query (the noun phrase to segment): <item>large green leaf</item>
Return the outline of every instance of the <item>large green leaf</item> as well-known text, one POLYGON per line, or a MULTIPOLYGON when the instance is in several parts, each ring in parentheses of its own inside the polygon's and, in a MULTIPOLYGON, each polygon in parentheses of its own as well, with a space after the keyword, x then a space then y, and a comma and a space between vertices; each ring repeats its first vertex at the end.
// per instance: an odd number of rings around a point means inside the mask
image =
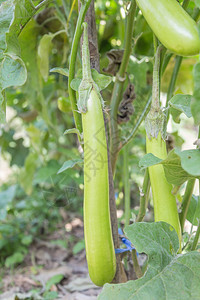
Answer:
POLYGON ((139 164, 141 168, 146 168, 154 165, 161 164, 163 165, 166 177, 169 183, 180 186, 181 185, 186 181, 193 178, 197 178, 200 179, 200 150, 196 149, 181 151, 177 149, 173 149, 173 150, 169 152, 168 156, 166 159, 162 160, 150 153, 145 155, 140 161, 139 164))
POLYGON ((0 37, 0 122, 5 122, 5 107, 4 90, 9 87, 23 85, 27 78, 27 73, 25 65, 21 57, 21 53, 19 44, 18 40, 18 36, 28 21, 29 21, 36 11, 34 6, 31 0, 8 0, 1 3, 0 8, 0 26, 1 30, 0 37))
POLYGON ((125 300, 129 299, 134 300, 166 300, 179 299, 184 300, 195 299, 199 299, 200 291, 200 287, 199 283, 200 277, 200 253, 195 251, 182 255, 176 255, 179 247, 178 237, 176 233, 169 224, 162 222, 155 223, 136 223, 125 228, 125 233, 134 246, 139 253, 143 252, 148 255, 148 267, 146 272, 143 277, 137 280, 121 284, 106 284, 102 292, 97 299, 104 300, 125 300))
POLYGON ((191 108, 190 109, 191 100, 192 96, 190 95, 186 95, 178 94, 171 98, 171 99, 169 102, 170 107, 170 112, 172 115, 173 119, 176 123, 180 123, 180 114, 183 113, 189 118, 192 117, 191 108))

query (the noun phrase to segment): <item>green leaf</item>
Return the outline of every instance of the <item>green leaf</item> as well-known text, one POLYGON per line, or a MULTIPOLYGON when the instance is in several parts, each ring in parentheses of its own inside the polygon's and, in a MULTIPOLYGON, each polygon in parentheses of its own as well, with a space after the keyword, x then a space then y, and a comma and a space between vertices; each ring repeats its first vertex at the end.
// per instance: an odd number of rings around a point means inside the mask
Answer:
POLYGON ((200 197, 193 195, 191 199, 191 200, 188 211, 187 216, 187 220, 191 222, 194 226, 198 226, 198 218, 200 221, 200 197))
POLYGON ((36 168, 36 163, 38 156, 36 153, 30 153, 27 157, 25 162, 25 166, 23 170, 22 168, 19 178, 20 184, 24 190, 27 194, 28 195, 30 195, 32 193, 33 187, 33 179, 36 168))
POLYGON ((58 73, 64 76, 68 77, 69 75, 69 70, 66 68, 54 67, 56 68, 53 68, 49 71, 51 72, 58 73))
POLYGON ((64 275, 62 274, 58 274, 54 276, 49 279, 46 284, 46 289, 47 291, 51 289, 49 288, 53 287, 51 286, 57 284, 64 278, 64 275))
POLYGON ((178 131, 176 131, 169 134, 172 136, 173 136, 174 140, 173 142, 176 148, 181 148, 184 142, 184 140, 180 135, 179 137, 178 131))
POLYGON ((112 78, 113 77, 102 74, 100 74, 96 69, 92 69, 91 71, 92 73, 92 77, 95 82, 97 85, 100 91, 106 88, 107 88, 107 86, 112 82, 112 78))
POLYGON ((195 3, 198 8, 200 8, 200 0, 195 0, 195 3))
POLYGON ((173 150, 171 151, 170 151, 167 158, 160 163, 163 165, 166 178, 167 179, 169 183, 179 186, 180 186, 186 181, 194 177, 190 174, 189 174, 182 168, 180 156, 175 152, 179 150, 173 150))
POLYGON ((188 299, 198 299, 200 292, 200 287, 199 283, 200 277, 200 252, 195 251, 181 255, 176 255, 179 247, 178 237, 176 233, 169 224, 162 222, 158 222, 154 223, 136 223, 126 227, 125 230, 126 235, 139 253, 146 253, 148 256, 148 267, 143 277, 134 281, 132 280, 122 284, 105 284, 103 290, 97 299, 104 300, 110 299, 121 300, 125 300, 129 299, 133 300, 166 299, 164 300, 179 299, 185 300, 188 299))
POLYGON ((5 220, 7 215, 7 205, 13 201, 15 194, 16 190, 16 186, 14 185, 12 186, 11 186, 6 190, 0 192, 0 220, 5 220))
POLYGON ((33 236, 31 235, 27 235, 23 237, 21 241, 23 245, 30 245, 31 244, 33 240, 33 236))
POLYGON ((50 177, 57 174, 58 171, 60 167, 60 164, 55 160, 49 160, 46 166, 41 166, 39 170, 37 172, 34 178, 34 184, 36 184, 44 182, 50 177))
POLYGON ((65 249, 69 248, 68 247, 68 243, 67 240, 63 239, 64 240, 60 239, 57 239, 59 240, 52 240, 50 243, 54 245, 56 245, 65 249))
POLYGON ((161 160, 152 154, 147 154, 141 159, 139 163, 140 167, 144 168, 152 166, 152 165, 161 164, 163 165, 166 178, 169 183, 180 186, 186 181, 193 178, 197 178, 200 179, 200 167, 199 169, 200 161, 200 151, 199 149, 187 150, 181 152, 181 151, 177 149, 173 149, 173 150, 169 152, 168 156, 165 160, 161 160))
POLYGON ((176 152, 176 153, 181 159, 181 165, 184 170, 190 174, 194 176, 200 176, 200 149, 196 149, 181 151, 177 149, 176 152))
POLYGON ((146 86, 146 80, 147 72, 149 68, 147 61, 149 61, 149 59, 148 57, 144 57, 140 60, 138 60, 135 56, 131 55, 130 57, 130 61, 128 67, 128 73, 133 74, 134 74, 134 81, 136 85, 139 84, 140 88, 145 88, 146 86))
MULTIPOLYGON (((112 81, 112 78, 113 77, 98 73, 98 71, 94 69, 91 70, 92 76, 92 77, 94 81, 97 85, 100 91, 106 88, 112 81)), ((78 91, 82 78, 82 70, 79 70, 79 71, 76 78, 72 80, 70 85, 73 90, 78 91)))
POLYGON ((73 128, 65 130, 64 134, 70 134, 74 133, 81 137, 81 135, 78 129, 76 128, 73 128))
POLYGON ((170 108, 171 106, 170 111, 172 115, 173 119, 176 123, 180 123, 180 118, 179 118, 181 113, 184 113, 188 118, 192 117, 191 109, 190 107, 192 96, 190 95, 186 95, 178 94, 171 98, 171 99, 169 102, 170 108))
POLYGON ((18 36, 28 21, 29 21, 36 11, 34 6, 31 0, 8 0, 1 3, 0 8, 0 22, 1 26, 0 43, 0 123, 5 121, 5 100, 4 89, 12 86, 16 86, 23 85, 27 78, 27 73, 25 65, 20 56, 20 49, 18 40, 18 36))
POLYGON ((139 162, 139 167, 143 169, 144 168, 150 167, 150 166, 158 164, 163 160, 155 156, 151 153, 149 153, 145 155, 139 162))
POLYGON ((71 83, 70 85, 72 89, 78 92, 79 87, 82 79, 78 78, 74 78, 71 82, 71 83))
POLYGON ((22 138, 18 138, 20 139, 14 140, 15 146, 16 147, 12 147, 8 148, 8 151, 11 155, 11 160, 10 165, 16 165, 21 167, 24 166, 24 162, 29 152, 29 151, 28 147, 24 147, 24 139, 22 138))
POLYGON ((41 39, 38 48, 38 59, 40 72, 44 80, 47 81, 49 72, 49 54, 51 46, 52 40, 54 36, 53 34, 45 34, 41 39))
POLYGON ((58 170, 57 174, 59 174, 65 171, 70 168, 72 168, 77 164, 83 163, 83 160, 81 159, 72 159, 74 160, 69 160, 64 163, 62 167, 58 170))
POLYGON ((80 241, 74 245, 73 249, 72 250, 74 255, 78 254, 80 252, 84 249, 85 249, 85 241, 83 240, 81 241, 80 241))
POLYGON ((58 293, 55 291, 46 291, 43 295, 43 299, 45 300, 49 300, 58 299, 58 293))
POLYGON ((23 87, 23 91, 29 100, 29 104, 30 103, 34 106, 37 101, 39 101, 38 96, 41 91, 42 87, 42 77, 39 71, 38 66, 38 56, 37 52, 38 42, 38 36, 40 32, 41 28, 37 23, 35 19, 32 18, 25 27, 19 37, 19 42, 21 50, 21 57, 23 60, 26 66, 27 72, 27 80, 24 86, 23 87))
POLYGON ((196 63, 193 70, 194 84, 194 91, 191 104, 191 111, 194 118, 195 123, 196 125, 200 125, 200 91, 199 87, 200 77, 200 63, 196 63))
POLYGON ((8 268, 13 267, 14 265, 22 262, 24 258, 24 254, 23 254, 20 252, 15 252, 14 254, 6 258, 5 262, 5 266, 8 268))

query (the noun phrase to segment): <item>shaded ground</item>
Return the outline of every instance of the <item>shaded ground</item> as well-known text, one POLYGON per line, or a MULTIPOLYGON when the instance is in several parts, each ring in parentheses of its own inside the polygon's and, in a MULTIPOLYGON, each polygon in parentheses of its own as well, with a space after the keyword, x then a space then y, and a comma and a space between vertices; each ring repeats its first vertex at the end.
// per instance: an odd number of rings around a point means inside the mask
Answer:
POLYGON ((79 219, 71 214, 66 216, 67 221, 65 227, 66 228, 60 228, 55 232, 41 239, 37 238, 31 246, 28 254, 23 263, 13 270, 2 270, 2 276, 0 300, 35 299, 51 299, 74 300, 91 300, 96 299, 101 290, 101 288, 95 286, 91 281, 88 275, 83 239, 83 222, 79 219))

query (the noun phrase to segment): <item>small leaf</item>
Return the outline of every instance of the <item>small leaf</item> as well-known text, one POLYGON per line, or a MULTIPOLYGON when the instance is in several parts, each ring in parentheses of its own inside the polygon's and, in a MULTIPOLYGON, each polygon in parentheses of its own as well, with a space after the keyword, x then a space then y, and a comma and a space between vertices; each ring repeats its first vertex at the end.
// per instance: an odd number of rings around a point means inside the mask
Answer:
MULTIPOLYGON (((94 81, 97 85, 100 91, 106 88, 112 81, 112 77, 102 74, 98 73, 98 71, 94 69, 91 70, 92 76, 92 77, 94 81)), ((79 71, 76 78, 72 80, 70 85, 73 90, 78 91, 82 78, 82 70, 79 70, 79 71)))
POLYGON ((32 184, 36 167, 36 163, 38 156, 36 153, 30 153, 27 157, 25 161, 25 165, 23 169, 21 169, 21 170, 19 178, 20 184, 26 193, 29 195, 32 193, 33 188, 33 184, 32 184))
POLYGON ((70 168, 72 168, 77 164, 83 163, 83 160, 81 159, 72 159, 74 160, 69 160, 64 163, 62 167, 58 170, 57 174, 59 174, 65 171, 70 168))
POLYGON ((5 262, 5 266, 8 268, 13 267, 14 265, 22 262, 24 258, 24 254, 23 254, 20 252, 15 252, 14 254, 6 258, 5 262))
POLYGON ((187 220, 191 222, 194 226, 198 226, 198 218, 200 221, 200 197, 193 195, 191 199, 191 200, 188 211, 187 216, 187 220))
POLYGON ((64 134, 70 134, 74 133, 81 137, 81 135, 78 129, 76 128, 73 128, 65 130, 64 134))
POLYGON ((28 236, 24 236, 21 241, 23 245, 30 245, 31 244, 33 239, 32 235, 26 235, 28 236))
POLYGON ((56 68, 53 68, 49 71, 51 72, 58 73, 64 76, 69 77, 69 70, 66 68, 54 67, 56 68))
POLYGON ((52 285, 58 284, 64 277, 64 275, 62 274, 58 274, 54 276, 47 281, 46 286, 46 290, 49 291, 51 289, 52 285))
POLYGON ((42 299, 47 300, 51 300, 58 299, 58 293, 55 291, 46 291, 43 295, 44 298, 42 299))
POLYGON ((13 201, 15 194, 16 190, 16 186, 14 185, 12 186, 11 186, 6 190, 0 192, 0 220, 5 220, 7 215, 7 205, 13 201))
POLYGON ((139 167, 143 169, 144 168, 150 167, 150 166, 158 164, 163 160, 155 156, 151 153, 149 153, 145 155, 139 162, 139 167))
POLYGON ((92 74, 92 77, 95 82, 99 88, 100 91, 106 88, 112 81, 112 77, 110 76, 109 76, 102 74, 98 73, 98 71, 94 69, 91 70, 92 74))
POLYGON ((78 91, 81 81, 81 79, 80 78, 76 78, 72 80, 70 85, 73 90, 78 91))
POLYGON ((85 243, 83 239, 82 241, 80 241, 74 245, 73 250, 72 250, 74 255, 78 254, 80 252, 84 249, 85 249, 85 243))
POLYGON ((169 104, 171 107, 170 111, 172 115, 173 119, 176 123, 178 123, 180 122, 180 118, 179 118, 181 113, 184 113, 188 118, 192 117, 191 109, 190 107, 192 96, 190 95, 186 95, 178 94, 171 98, 171 99, 169 102, 169 104))
POLYGON ((62 248, 67 249, 68 245, 67 240, 63 239, 64 240, 59 239, 57 240, 52 240, 50 243, 54 245, 56 245, 62 248))

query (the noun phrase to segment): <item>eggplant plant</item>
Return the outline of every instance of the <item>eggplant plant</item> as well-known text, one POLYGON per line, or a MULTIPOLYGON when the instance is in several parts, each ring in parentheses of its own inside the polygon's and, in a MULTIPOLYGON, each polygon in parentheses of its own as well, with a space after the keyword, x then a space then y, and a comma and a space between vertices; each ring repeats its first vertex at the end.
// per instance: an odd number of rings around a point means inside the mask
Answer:
MULTIPOLYGON (((98 299, 199 299, 200 291, 199 279, 200 269, 199 237, 200 233, 200 197, 194 187, 200 180, 200 95, 199 90, 200 64, 199 60, 200 44, 199 30, 200 6, 197 1, 156 0, 106 1, 80 0, 79 5, 74 1, 39 1, 34 5, 31 0, 24 1, 25 5, 19 0, 7 0, 0 4, 0 20, 4 20, 0 40, 0 122, 5 125, 6 116, 5 109, 6 97, 13 107, 16 102, 12 92, 21 94, 21 99, 26 94, 27 100, 21 109, 28 104, 37 112, 31 121, 32 126, 26 128, 30 138, 31 150, 24 161, 20 176, 20 184, 27 196, 33 193, 33 182, 38 183, 35 173, 41 162, 47 163, 48 158, 44 155, 49 151, 56 161, 56 177, 71 173, 74 166, 79 173, 74 175, 74 181, 82 174, 84 181, 78 184, 84 190, 79 205, 83 211, 85 247, 89 275, 95 285, 104 287, 98 299), (189 150, 181 149, 183 141, 177 132, 166 133, 170 125, 180 129, 184 128, 183 117, 199 130, 189 150), (36 116, 42 118, 47 133, 41 140, 36 116), (45 9, 54 16, 37 25, 43 15, 35 16, 40 12, 45 13, 45 9), (50 30, 46 25, 55 19, 59 21, 59 26, 50 30), (44 147, 47 139, 51 145, 53 136, 55 155, 50 148, 44 147), (191 233, 184 232, 186 221, 191 223, 191 233), (145 253, 147 258, 144 264, 140 264, 140 253, 145 253), (117 219, 117 206, 124 211, 121 219, 117 219), (27 42, 29 35, 34 37, 33 44, 27 42), (187 90, 186 84, 189 80, 193 82, 187 90), (66 127, 64 138, 59 137, 66 127), (69 154, 68 149, 73 146, 74 150, 69 154), (137 278, 133 280, 133 270, 137 278), (122 191, 125 200, 122 204, 122 191), (34 54, 30 59, 30 50, 34 54), (172 136, 173 145, 169 145, 172 136)), ((5 149, 5 143, 1 142, 1 148, 5 149)))

